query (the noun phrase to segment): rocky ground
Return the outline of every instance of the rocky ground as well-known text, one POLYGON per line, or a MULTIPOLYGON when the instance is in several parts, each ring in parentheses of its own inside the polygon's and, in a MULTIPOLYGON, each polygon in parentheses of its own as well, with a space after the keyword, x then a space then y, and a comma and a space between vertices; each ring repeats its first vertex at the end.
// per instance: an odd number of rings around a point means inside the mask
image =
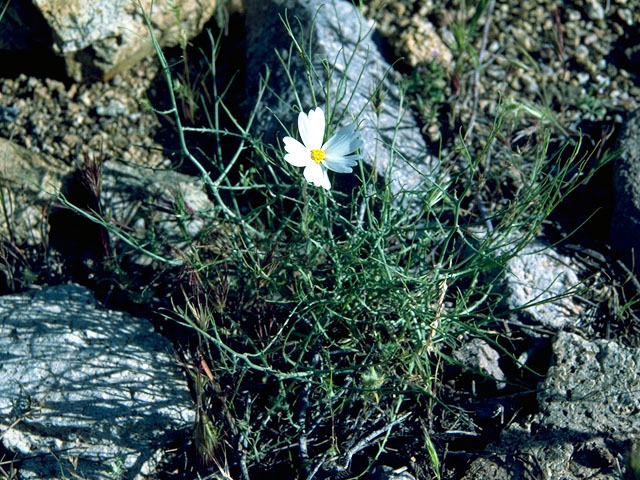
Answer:
POLYGON ((3 105, 2 118, 2 135, 33 151, 53 156, 66 164, 72 165, 89 152, 102 152, 106 155, 145 165, 156 166, 161 165, 163 157, 158 143, 154 142, 154 136, 159 124, 148 103, 150 86, 158 71, 158 64, 150 57, 130 70, 117 75, 107 83, 103 82, 75 83, 48 76, 45 71, 36 76, 19 75, 15 78, 5 78, 1 85, 0 101, 3 105))
MULTIPOLYGON (((477 19, 471 2, 416 0, 362 2, 366 15, 377 21, 378 39, 388 58, 402 72, 409 99, 427 141, 441 146, 444 155, 452 151, 457 134, 471 130, 469 143, 480 148, 498 112, 505 103, 521 109, 523 117, 510 129, 511 138, 500 138, 487 176, 496 175, 498 180, 486 184, 481 196, 488 205, 499 202, 500 185, 507 183, 500 143, 519 146, 524 159, 536 148, 530 137, 541 122, 552 129, 555 145, 584 133, 585 148, 596 151, 595 159, 613 144, 628 115, 640 105, 640 0, 520 1, 483 2, 488 8, 477 19)), ((573 236, 553 264, 565 264, 589 286, 568 308, 586 312, 584 321, 567 329, 588 336, 593 342, 566 333, 552 346, 548 341, 556 325, 543 325, 535 328, 548 343, 532 341, 527 353, 548 362, 552 350, 559 360, 545 382, 551 397, 538 412, 534 400, 517 391, 512 402, 496 390, 493 398, 478 400, 455 393, 474 381, 463 375, 459 383, 442 386, 451 401, 464 401, 476 422, 483 422, 487 432, 478 442, 454 427, 434 438, 442 453, 444 477, 472 479, 561 478, 563 465, 578 457, 568 478, 627 479, 632 475, 620 453, 638 440, 631 419, 637 413, 628 386, 607 380, 603 365, 626 365, 627 370, 637 369, 640 330, 634 310, 626 310, 633 274, 615 261, 609 249, 608 227, 613 201, 607 167, 591 183, 567 202, 545 229, 546 240, 552 242, 566 235, 591 216, 596 225, 573 236), (555 402, 553 395, 569 387, 584 397, 597 390, 597 405, 582 398, 576 407, 579 424, 586 427, 604 404, 606 411, 600 431, 614 428, 623 435, 561 435, 576 425, 560 425, 563 406, 555 402), (581 377, 572 388, 566 385, 569 373, 577 361, 586 364, 585 371, 602 377, 590 383, 589 376, 581 377), (544 468, 535 458, 552 457, 544 468), (527 457, 528 471, 515 457, 527 457), (490 427, 500 417, 499 428, 490 427)), ((0 136, 73 168, 87 155, 96 155, 153 168, 172 164, 175 144, 168 127, 148 106, 159 106, 164 92, 157 62, 149 58, 106 81, 75 83, 56 71, 41 69, 3 79, 0 89, 0 136)), ((13 293, 30 284, 55 283, 75 278, 73 269, 53 261, 45 245, 6 245, 0 270, 0 294, 13 293)), ((237 12, 229 25, 231 34, 222 46, 239 49, 243 41, 243 15, 237 12)), ((406 458, 405 463, 417 475, 429 469, 406 458)), ((169 57, 177 60, 184 52, 174 48, 169 57)), ((401 473, 374 478, 403 478, 401 473)), ((499 382, 501 373, 488 374, 499 382)), ((243 66, 229 63, 229 71, 243 66)), ((546 313, 558 319, 557 310, 546 313)), ((524 372, 520 377, 534 383, 524 372)))
MULTIPOLYGON (((586 122, 622 122, 625 113, 637 108, 640 95, 637 76, 640 54, 636 41, 637 27, 640 17, 637 7, 632 1, 599 2, 595 0, 568 2, 495 2, 485 40, 485 29, 488 11, 476 19, 473 5, 464 1, 438 2, 421 0, 393 2, 383 0, 366 2, 367 14, 378 21, 380 33, 387 39, 395 54, 411 67, 418 68, 433 60, 440 62, 448 70, 454 69, 465 58, 456 51, 456 32, 459 27, 472 28, 470 42, 482 58, 482 80, 478 86, 482 97, 478 104, 479 116, 485 121, 495 116, 500 101, 512 97, 548 107, 567 131, 575 132, 586 122), (446 46, 429 41, 431 31, 437 32, 446 46)), ((446 98, 452 95, 461 97, 460 120, 466 124, 472 112, 468 89, 475 87, 471 72, 466 71, 467 78, 456 78, 446 91, 446 98)))

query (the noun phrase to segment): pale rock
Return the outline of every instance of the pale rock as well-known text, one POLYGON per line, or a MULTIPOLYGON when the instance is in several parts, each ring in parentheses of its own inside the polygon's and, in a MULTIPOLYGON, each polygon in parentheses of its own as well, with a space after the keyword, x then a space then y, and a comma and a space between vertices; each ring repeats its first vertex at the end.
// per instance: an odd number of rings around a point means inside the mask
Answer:
POLYGON ((0 196, 1 208, 3 212, 0 216, 0 240, 5 240, 17 245, 38 245, 43 243, 48 234, 47 213, 52 201, 51 192, 60 190, 63 178, 71 172, 72 168, 60 162, 54 161, 48 157, 35 153, 4 138, 0 138, 0 196))
POLYGON ((580 285, 575 266, 572 268, 570 259, 562 256, 550 247, 539 242, 534 241, 521 250, 518 254, 507 261, 507 266, 504 277, 507 306, 517 312, 519 316, 528 323, 549 328, 554 330, 577 324, 584 313, 584 309, 579 306, 572 294, 580 285))
MULTIPOLYGON (((176 249, 187 245, 189 239, 196 237, 207 227, 206 214, 214 208, 206 193, 202 182, 197 178, 171 171, 154 169, 108 160, 102 166, 102 187, 100 197, 100 209, 107 220, 126 229, 137 225, 142 238, 151 230, 161 240, 166 250, 160 253, 176 260, 176 249)), ((34 153, 7 140, 0 138, 0 199, 4 213, 0 217, 0 240, 9 241, 16 245, 41 245, 54 238, 54 246, 64 243, 74 249, 80 248, 75 244, 88 239, 68 234, 77 227, 77 217, 69 216, 70 210, 60 207, 55 195, 59 192, 64 192, 70 202, 82 208, 88 207, 76 198, 79 189, 82 197, 87 197, 71 167, 43 155, 34 153)), ((142 265, 148 265, 152 259, 138 252, 133 262, 142 265)), ((118 237, 112 234, 111 242, 119 242, 118 237)))
MULTIPOLYGON (((89 2, 74 0, 32 0, 33 5, 29 2, 9 2, 8 17, 12 19, 1 34, 0 43, 18 49, 30 49, 47 46, 57 55, 64 58, 68 74, 77 81, 101 77, 107 80, 154 52, 145 20, 137 2, 129 0, 98 0, 89 2), (16 36, 25 40, 10 42, 4 39, 16 36)), ((187 41, 201 32, 204 25, 214 14, 216 2, 212 0, 141 0, 142 7, 150 16, 155 35, 162 46, 174 46, 187 41)))
POLYGON ((440 37, 432 24, 425 18, 419 15, 414 15, 411 19, 410 24, 412 28, 404 29, 400 34, 400 39, 404 51, 399 52, 401 56, 405 56, 409 64, 413 66, 435 62, 439 63, 447 69, 451 68, 453 56, 450 50, 440 37))
POLYGON ((83 287, 70 284, 31 290, 22 293, 0 297, 0 416, 2 427, 0 438, 5 448, 15 453, 21 479, 89 478, 96 480, 110 479, 118 467, 121 471, 119 478, 142 479, 153 472, 168 446, 189 436, 195 418, 194 407, 184 375, 179 367, 169 342, 154 331, 150 321, 121 312, 104 309, 95 301, 91 292, 83 287))
POLYGON ((592 20, 604 20, 605 16, 605 11, 601 3, 597 0, 587 0, 585 4, 585 10, 588 17, 592 20))
POLYGON ((505 385, 506 377, 499 365, 500 354, 484 340, 476 338, 465 344, 453 352, 453 357, 467 367, 478 370, 497 382, 497 387, 502 389, 505 385))
POLYGON ((379 465, 375 467, 363 477, 363 480, 415 480, 415 477, 410 473, 406 467, 394 468, 387 465, 379 465))
MULTIPOLYGON (((170 259, 176 260, 176 248, 181 249, 187 245, 191 239, 195 238, 208 226, 207 213, 212 211, 214 207, 208 196, 200 179, 169 170, 150 169, 108 160, 103 166, 103 191, 101 197, 104 214, 121 225, 134 226, 142 239, 149 232, 153 232, 160 239, 165 250, 161 254, 170 259)), ((145 266, 152 262, 151 258, 142 254, 136 254, 134 261, 145 266)))
POLYGON ((634 23, 633 14, 630 9, 625 8, 621 8, 617 11, 620 19, 626 24, 631 27, 632 27, 634 23))

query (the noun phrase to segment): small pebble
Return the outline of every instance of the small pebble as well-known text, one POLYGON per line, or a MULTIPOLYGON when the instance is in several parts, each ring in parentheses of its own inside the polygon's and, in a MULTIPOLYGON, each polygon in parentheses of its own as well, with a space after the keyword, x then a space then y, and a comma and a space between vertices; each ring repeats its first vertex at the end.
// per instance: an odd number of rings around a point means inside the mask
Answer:
POLYGON ((584 72, 578 72, 576 76, 579 84, 582 85, 586 84, 590 79, 590 75, 588 73, 584 72))
POLYGON ((587 0, 585 7, 586 12, 588 17, 593 20, 604 20, 605 16, 605 11, 601 4, 596 0, 587 0))
POLYGON ((527 93, 534 94, 538 92, 539 90, 538 84, 533 76, 527 73, 522 73, 521 80, 524 86, 524 88, 527 93))
POLYGON ((567 12, 568 19, 573 22, 576 22, 580 20, 581 19, 581 15, 579 11, 573 9, 569 9, 567 12))
POLYGON ((0 106, 0 122, 11 122, 15 121, 18 116, 19 112, 17 108, 9 106, 5 107, 6 106, 0 106))
POLYGON ((583 63, 588 59, 589 54, 589 50, 586 46, 581 44, 577 48, 575 52, 575 57, 578 62, 583 63))
POLYGON ((112 98, 106 106, 102 105, 96 106, 96 111, 97 115, 102 116, 115 117, 126 116, 129 112, 127 106, 116 100, 112 98))
POLYGON ((634 22, 632 11, 626 8, 622 8, 617 10, 618 15, 621 20, 627 25, 629 26, 633 26, 634 22))
POLYGON ((586 36, 584 41, 585 45, 591 45, 597 42, 598 42, 599 37, 595 34, 590 34, 586 36))

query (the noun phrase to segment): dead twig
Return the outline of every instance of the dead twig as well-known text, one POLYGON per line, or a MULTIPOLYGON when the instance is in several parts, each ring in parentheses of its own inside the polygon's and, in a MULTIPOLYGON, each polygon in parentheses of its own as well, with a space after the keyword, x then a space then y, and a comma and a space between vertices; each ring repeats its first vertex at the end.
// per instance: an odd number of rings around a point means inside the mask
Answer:
MULTIPOLYGON (((307 380, 302 389, 298 419, 298 423, 301 429, 301 434, 298 441, 301 461, 301 468, 304 475, 308 476, 309 474, 308 436, 311 430, 307 431, 307 411, 309 407, 309 398, 311 387, 311 382, 307 380)), ((315 369, 320 361, 321 358, 319 353, 315 353, 312 358, 310 365, 311 369, 315 369)))
POLYGON ((371 433, 362 439, 347 452, 344 457, 345 459, 343 466, 336 466, 335 469, 338 472, 343 472, 349 469, 353 456, 371 444, 375 440, 382 435, 390 431, 395 426, 405 421, 411 414, 411 411, 383 427, 371 433))
POLYGON ((634 286, 639 293, 640 291, 640 282, 633 272, 629 267, 627 267, 625 263, 619 260, 617 260, 617 264, 622 268, 627 275, 623 283, 626 283, 630 281, 634 286))

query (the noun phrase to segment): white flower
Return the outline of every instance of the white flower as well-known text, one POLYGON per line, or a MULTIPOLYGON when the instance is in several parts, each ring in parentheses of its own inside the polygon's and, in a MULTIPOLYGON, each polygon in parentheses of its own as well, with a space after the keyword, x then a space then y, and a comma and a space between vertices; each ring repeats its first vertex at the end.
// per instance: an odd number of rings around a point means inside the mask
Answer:
POLYGON ((327 169, 341 173, 352 173, 352 167, 356 165, 360 155, 352 153, 363 145, 360 135, 355 129, 355 124, 341 129, 327 141, 323 144, 325 125, 325 117, 322 109, 318 107, 309 111, 308 115, 302 112, 298 116, 298 125, 302 143, 291 137, 285 137, 283 140, 287 154, 283 157, 287 162, 298 167, 304 167, 304 177, 308 182, 329 190, 331 186, 327 173, 327 169))

